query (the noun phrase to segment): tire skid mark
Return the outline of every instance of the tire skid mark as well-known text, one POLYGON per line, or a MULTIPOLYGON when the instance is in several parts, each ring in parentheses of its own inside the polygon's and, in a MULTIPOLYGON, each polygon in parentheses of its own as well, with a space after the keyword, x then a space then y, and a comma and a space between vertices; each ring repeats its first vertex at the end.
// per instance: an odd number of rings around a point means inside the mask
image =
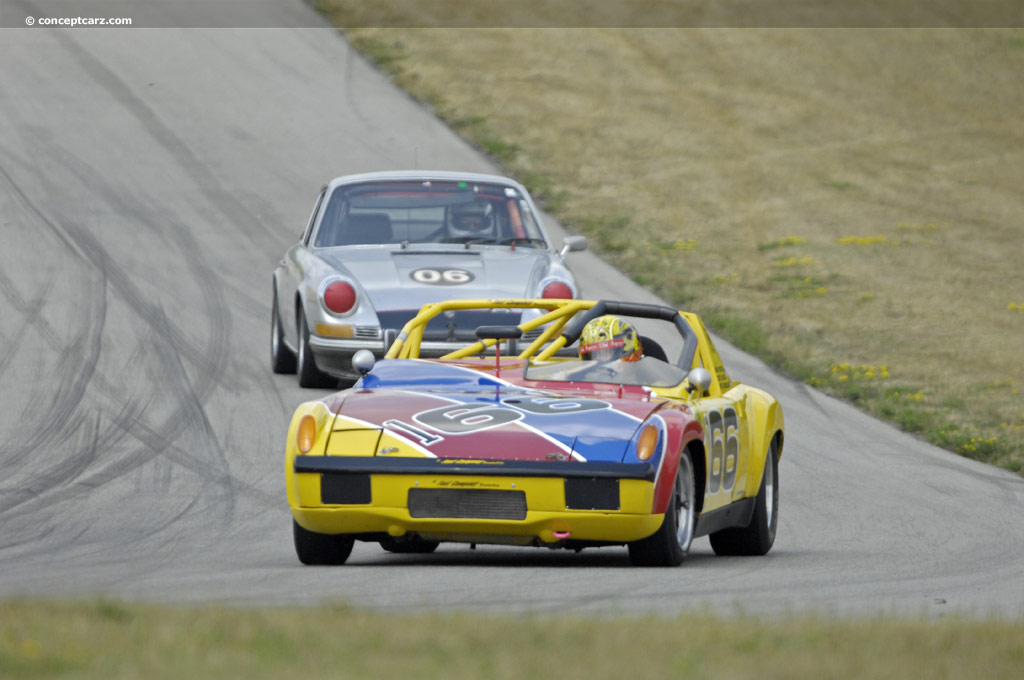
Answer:
POLYGON ((4 339, 4 351, 0 359, 0 378, 6 372, 7 368, 28 332, 33 328, 44 331, 46 339, 51 346, 59 346, 59 340, 48 324, 40 323, 43 304, 47 298, 53 285, 53 278, 48 278, 43 289, 39 291, 35 298, 27 302, 23 301, 12 282, 6 275, 4 271, 0 268, 0 292, 21 316, 22 322, 10 337, 4 339))
MULTIPOLYGON (((104 272, 106 282, 112 269, 115 288, 129 302, 129 306, 147 321, 150 328, 159 327, 163 335, 161 339, 165 346, 170 345, 178 353, 198 359, 205 359, 205 352, 198 349, 189 352, 190 347, 184 340, 167 322, 161 308, 154 310, 144 299, 128 278, 119 268, 111 266, 112 260, 96 239, 72 221, 59 225, 48 219, 28 198, 8 174, 4 172, 9 183, 20 196, 21 202, 74 252, 79 258, 104 272)), ((200 363, 199 374, 203 377, 204 391, 212 385, 217 369, 223 370, 224 361, 212 365, 200 363)), ((160 436, 165 440, 176 430, 174 422, 169 420, 160 436)), ((92 475, 87 486, 94 487, 96 482, 104 483, 109 477, 92 475)), ((65 417, 79 403, 71 400, 60 411, 65 417)), ((23 495, 10 503, 19 504, 32 499, 23 495)), ((56 336, 44 321, 40 320, 44 328, 49 330, 52 338, 56 341, 56 336)), ((157 452, 167 448, 166 443, 156 445, 157 452)), ((221 450, 219 458, 223 464, 226 460, 221 450)), ((63 355, 65 348, 58 346, 56 350, 63 355)), ((44 476, 52 486, 55 479, 44 476)), ((85 385, 88 381, 78 380, 77 385, 85 385)), ((95 368, 95 361, 89 363, 90 370, 95 368)), ((193 393, 191 397, 198 404, 197 395, 193 393)), ((223 484, 224 474, 216 478, 223 484)), ((229 489, 233 482, 228 474, 229 489)), ((226 338, 228 333, 222 332, 221 337, 226 338)), ((197 466, 188 466, 197 471, 197 466)), ((203 469, 202 473, 208 473, 208 469, 203 469)))
POLYGON ((253 215, 235 195, 222 186, 217 176, 190 150, 188 145, 141 99, 135 94, 135 90, 124 82, 111 68, 67 32, 55 32, 56 38, 72 56, 81 68, 105 91, 135 117, 152 138, 182 169, 212 206, 226 218, 226 222, 237 230, 242 238, 239 242, 255 247, 257 238, 261 241, 257 253, 274 252, 279 248, 279 236, 253 215), (254 234, 251 225, 259 225, 260 229, 254 234))
MULTIPOLYGON (((14 459, 32 455, 41 449, 52 448, 68 437, 77 427, 74 416, 84 397, 90 381, 95 373, 100 354, 107 310, 105 278, 98 285, 92 287, 84 317, 89 320, 67 345, 62 345, 56 333, 46 324, 53 342, 57 343, 60 384, 54 395, 43 392, 36 392, 23 411, 23 415, 28 416, 33 413, 41 414, 41 426, 32 427, 29 436, 16 445, 0 444, 0 460, 14 459)), ((25 323, 42 322, 41 304, 35 313, 29 313, 25 323)))
MULTIPOLYGON (((198 367, 196 385, 191 384, 181 362, 181 348, 183 343, 174 339, 179 336, 160 305, 132 305, 133 310, 144 312, 146 324, 154 332, 151 345, 162 368, 161 375, 174 378, 167 381, 180 404, 158 435, 167 441, 149 442, 148 447, 162 453, 170 449, 172 442, 184 433, 191 431, 200 432, 214 454, 217 462, 215 479, 232 479, 227 459, 205 412, 203 403, 209 396, 223 374, 230 357, 230 317, 222 288, 213 272, 206 264, 201 252, 192 235, 183 225, 172 223, 169 228, 177 245, 194 276, 200 283, 200 288, 208 292, 203 297, 212 338, 209 347, 202 349, 200 358, 204 363, 198 367), (177 421, 183 419, 187 427, 179 427, 177 421)), ((149 214, 138 205, 123 201, 109 201, 119 208, 127 210, 133 218, 141 221, 158 233, 166 231, 149 219, 149 214)), ((94 190, 109 196, 113 192, 106 186, 86 178, 97 178, 99 173, 85 173, 79 168, 79 176, 94 190)), ((232 493, 226 520, 233 514, 235 500, 232 493)), ((209 471, 209 461, 204 470, 192 469, 207 479, 209 471)), ((141 302, 141 295, 136 291, 132 298, 141 302)), ((224 488, 233 492, 233 486, 229 483, 224 488)))
MULTIPOLYGON (((227 458, 202 404, 188 388, 188 378, 178 354, 171 348, 165 347, 158 351, 163 364, 162 373, 167 379, 167 385, 175 395, 176 407, 166 418, 162 428, 155 428, 145 422, 140 414, 124 412, 114 420, 120 430, 129 434, 142 445, 143 449, 132 453, 126 460, 112 461, 92 474, 98 481, 124 475, 136 469, 158 456, 163 456, 177 465, 200 476, 205 484, 218 484, 230 492, 244 491, 266 502, 277 502, 276 498, 230 474, 227 458), (212 471, 210 459, 193 452, 193 448, 177 442, 184 433, 199 434, 202 442, 210 445, 218 463, 212 471)), ((157 338, 141 341, 150 347, 160 344, 157 338)))
MULTIPOLYGON (((102 173, 72 153, 63 150, 60 161, 66 169, 73 172, 92 194, 104 197, 111 210, 147 227, 154 233, 174 242, 204 294, 202 298, 211 338, 206 347, 196 346, 180 329, 168 323, 163 323, 166 332, 174 341, 174 346, 187 357, 201 378, 194 387, 205 399, 215 382, 230 390, 237 389, 236 381, 226 379, 225 370, 231 355, 230 337, 231 321, 231 309, 225 298, 223 285, 217 272, 207 264, 202 251, 188 227, 177 221, 164 222, 154 218, 152 211, 133 196, 118 193, 113 186, 102 180, 102 173)), ((149 326, 157 316, 151 315, 152 303, 147 303, 141 291, 132 284, 129 276, 118 267, 119 277, 126 282, 125 289, 131 292, 129 306, 141 316, 149 326)), ((112 259, 107 255, 107 266, 111 266, 112 259)))
MULTIPOLYGON (((49 493, 61 488, 84 473, 95 462, 99 448, 98 414, 96 426, 92 428, 91 443, 79 449, 69 456, 58 459, 54 465, 36 474, 27 482, 20 482, 12 489, 0 489, 0 514, 7 513, 14 508, 27 502, 43 498, 49 493)), ((73 432, 80 430, 87 418, 84 414, 78 414, 62 425, 61 430, 73 432)))

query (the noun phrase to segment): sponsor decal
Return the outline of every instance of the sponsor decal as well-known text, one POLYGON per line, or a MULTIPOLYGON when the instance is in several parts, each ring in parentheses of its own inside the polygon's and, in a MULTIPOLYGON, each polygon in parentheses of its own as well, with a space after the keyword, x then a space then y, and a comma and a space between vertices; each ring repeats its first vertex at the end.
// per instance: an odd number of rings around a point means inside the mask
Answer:
POLYGON ((442 465, 463 464, 494 465, 504 465, 504 461, 484 459, 463 459, 450 458, 446 459, 443 459, 439 461, 442 465))

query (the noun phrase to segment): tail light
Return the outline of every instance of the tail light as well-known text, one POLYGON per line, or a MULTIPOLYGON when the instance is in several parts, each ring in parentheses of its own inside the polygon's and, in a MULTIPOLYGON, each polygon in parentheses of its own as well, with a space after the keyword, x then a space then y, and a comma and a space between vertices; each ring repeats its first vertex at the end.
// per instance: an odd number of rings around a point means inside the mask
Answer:
POLYGON ((338 280, 327 285, 323 292, 323 302, 325 307, 331 312, 337 314, 345 314, 349 312, 354 308, 356 301, 356 292, 353 286, 345 281, 338 280))
POLYGON ((571 288, 565 283, 559 281, 555 281, 544 287, 541 297, 545 299, 573 299, 573 294, 571 288))

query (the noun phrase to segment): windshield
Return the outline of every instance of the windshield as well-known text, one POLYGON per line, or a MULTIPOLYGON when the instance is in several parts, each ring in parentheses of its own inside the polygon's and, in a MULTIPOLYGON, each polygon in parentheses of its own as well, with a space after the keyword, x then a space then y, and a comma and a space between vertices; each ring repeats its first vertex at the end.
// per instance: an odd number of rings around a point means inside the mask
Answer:
POLYGON ((645 357, 637 361, 618 361, 600 362, 595 360, 575 361, 564 361, 538 364, 532 363, 528 364, 524 372, 524 378, 528 380, 556 382, 587 382, 637 386, 664 387, 672 387, 681 384, 687 375, 685 370, 661 360, 651 357, 645 357))
POLYGON ((547 244, 526 199, 515 188, 485 183, 414 181, 371 182, 370 183, 338 187, 332 193, 315 237, 314 246, 321 247, 380 244, 417 243, 462 243, 514 245, 518 247, 546 248, 547 244))

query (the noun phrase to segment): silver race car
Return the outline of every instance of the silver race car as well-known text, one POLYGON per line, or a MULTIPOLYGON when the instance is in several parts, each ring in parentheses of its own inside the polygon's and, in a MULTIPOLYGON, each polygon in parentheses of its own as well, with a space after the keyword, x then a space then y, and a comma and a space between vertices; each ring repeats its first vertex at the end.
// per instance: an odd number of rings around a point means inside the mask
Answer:
MULTIPOLYGON (((503 177, 466 173, 407 171, 352 175, 336 178, 322 189, 300 241, 289 249, 273 274, 271 362, 274 373, 296 373, 302 387, 327 387, 359 377, 350 362, 355 351, 366 348, 381 358, 406 322, 426 303, 452 298, 577 298, 579 293, 574 278, 564 262, 567 252, 586 249, 587 241, 581 236, 567 237, 560 251, 553 250, 531 197, 521 184, 503 177)), ((421 345, 421 356, 439 356, 474 339, 475 329, 482 325, 516 325, 544 310, 500 310, 484 312, 466 310, 442 314, 426 329, 421 345)))

